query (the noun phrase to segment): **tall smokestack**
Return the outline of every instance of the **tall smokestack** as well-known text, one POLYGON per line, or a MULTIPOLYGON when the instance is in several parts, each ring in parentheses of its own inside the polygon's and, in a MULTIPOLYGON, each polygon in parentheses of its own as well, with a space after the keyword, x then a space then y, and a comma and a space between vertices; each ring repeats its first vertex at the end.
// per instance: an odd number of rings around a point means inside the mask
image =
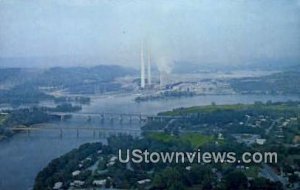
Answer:
POLYGON ((148 80, 147 81, 149 86, 150 86, 152 82, 151 81, 151 62, 150 53, 150 49, 148 49, 148 55, 147 70, 148 80))
POLYGON ((141 48, 141 88, 145 88, 145 70, 144 59, 144 55, 142 54, 144 54, 143 50, 144 52, 143 47, 143 43, 142 41, 141 48))

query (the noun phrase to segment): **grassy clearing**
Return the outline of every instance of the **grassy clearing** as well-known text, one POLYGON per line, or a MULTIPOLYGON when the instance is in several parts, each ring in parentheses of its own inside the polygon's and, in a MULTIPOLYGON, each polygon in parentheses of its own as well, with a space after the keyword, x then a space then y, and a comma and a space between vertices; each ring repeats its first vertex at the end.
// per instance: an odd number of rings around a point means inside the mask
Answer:
POLYGON ((173 142, 171 141, 177 140, 177 138, 168 134, 164 133, 156 132, 152 132, 154 133, 150 133, 148 136, 150 139, 163 142, 166 143, 173 142))
POLYGON ((261 169, 257 166, 251 166, 250 168, 245 171, 245 175, 248 177, 252 177, 253 178, 257 176, 260 170, 261 169))
POLYGON ((190 134, 185 134, 180 137, 183 141, 187 141, 191 143, 192 147, 196 148, 205 144, 213 141, 214 139, 214 137, 213 136, 209 136, 195 133, 188 133, 190 134))

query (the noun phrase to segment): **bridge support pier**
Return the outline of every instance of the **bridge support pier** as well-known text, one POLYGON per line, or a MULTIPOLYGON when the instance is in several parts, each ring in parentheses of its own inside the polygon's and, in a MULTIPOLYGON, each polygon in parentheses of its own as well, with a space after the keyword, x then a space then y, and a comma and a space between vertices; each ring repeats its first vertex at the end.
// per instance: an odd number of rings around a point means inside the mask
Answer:
POLYGON ((162 124, 163 120, 163 117, 160 117, 160 121, 162 124))
POLYGON ((123 122, 123 115, 120 115, 119 121, 121 125, 123 122))
POLYGON ((129 122, 131 125, 132 121, 132 116, 130 114, 129 118, 129 122))
POLYGON ((105 118, 104 117, 104 114, 100 114, 100 121, 103 125, 104 121, 105 118))
POLYGON ((64 137, 63 136, 63 132, 61 128, 60 130, 60 138, 64 137))
POLYGON ((87 122, 90 123, 92 121, 92 117, 90 116, 88 116, 87 122))

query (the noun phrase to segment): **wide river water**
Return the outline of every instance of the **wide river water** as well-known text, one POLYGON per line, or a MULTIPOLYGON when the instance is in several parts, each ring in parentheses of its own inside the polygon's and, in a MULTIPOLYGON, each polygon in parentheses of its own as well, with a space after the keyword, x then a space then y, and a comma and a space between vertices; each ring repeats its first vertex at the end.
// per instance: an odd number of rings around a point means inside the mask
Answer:
MULTIPOLYGON (((0 190, 25 190, 32 189, 35 177, 39 171, 45 167, 51 160, 60 156, 86 142, 101 141, 105 141, 105 136, 102 135, 94 137, 91 131, 80 132, 78 139, 76 130, 67 130, 63 132, 63 136, 61 139, 58 131, 54 130, 50 131, 40 131, 32 132, 29 136, 25 133, 20 133, 7 140, 0 143, 0 190)), ((253 95, 214 95, 200 96, 185 98, 179 98, 167 100, 159 100, 155 101, 138 103, 134 102, 134 95, 113 95, 109 96, 101 96, 93 97, 90 105, 84 106, 82 112, 106 112, 129 113, 155 114, 162 111, 170 110, 174 108, 201 105, 207 105, 213 102, 217 104, 250 103, 257 101, 261 101, 265 102, 269 100, 276 101, 299 100, 299 97, 285 96, 253 95)), ((109 122, 102 124, 96 119, 88 123, 83 119, 73 118, 69 120, 51 124, 51 125, 67 127, 78 125, 89 125, 96 127, 114 128, 119 131, 128 132, 128 127, 139 129, 140 125, 138 122, 131 124, 121 124, 116 121, 113 125, 109 122)))

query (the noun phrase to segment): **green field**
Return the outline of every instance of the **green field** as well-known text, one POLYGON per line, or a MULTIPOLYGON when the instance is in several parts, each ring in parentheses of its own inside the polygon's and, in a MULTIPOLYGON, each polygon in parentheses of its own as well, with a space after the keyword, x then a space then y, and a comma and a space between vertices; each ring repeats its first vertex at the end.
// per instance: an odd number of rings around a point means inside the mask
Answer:
POLYGON ((197 148, 205 144, 213 141, 214 139, 214 137, 197 133, 188 133, 177 136, 173 136, 165 133, 153 132, 148 135, 149 138, 153 140, 160 141, 166 143, 176 142, 183 143, 185 142, 190 143, 193 148, 197 148))
POLYGON ((299 112, 300 108, 297 103, 291 104, 293 103, 287 104, 284 103, 280 104, 267 104, 259 103, 257 104, 242 104, 222 105, 215 105, 199 106, 195 106, 186 108, 182 108, 174 109, 175 110, 160 113, 159 115, 166 115, 173 116, 185 114, 198 113, 210 113, 218 111, 228 111, 232 110, 233 111, 237 111, 253 109, 261 110, 280 111, 288 111, 299 112))
POLYGON ((213 112, 223 110, 237 110, 246 109, 250 107, 250 105, 240 104, 236 104, 234 105, 217 105, 199 106, 195 106, 187 108, 181 108, 172 110, 174 111, 169 111, 161 113, 163 115, 179 115, 183 113, 186 114, 190 113, 205 112, 213 112))
POLYGON ((5 120, 6 116, 2 115, 0 115, 0 127, 2 125, 5 120))

